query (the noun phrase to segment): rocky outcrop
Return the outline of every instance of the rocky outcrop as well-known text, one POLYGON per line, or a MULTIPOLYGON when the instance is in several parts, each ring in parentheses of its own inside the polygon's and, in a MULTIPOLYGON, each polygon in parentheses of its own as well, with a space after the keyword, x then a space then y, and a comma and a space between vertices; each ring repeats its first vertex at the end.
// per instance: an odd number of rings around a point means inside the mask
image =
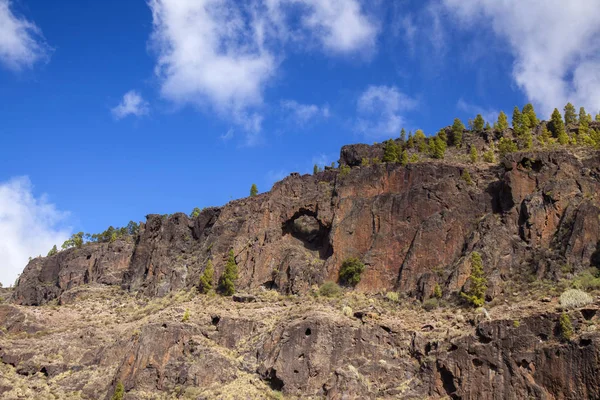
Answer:
POLYGON ((14 291, 13 298, 16 303, 26 305, 40 305, 57 298, 65 291, 71 288, 92 283, 111 285, 120 285, 129 265, 134 247, 133 243, 122 240, 113 243, 95 244, 88 244, 83 247, 62 251, 51 257, 39 257, 32 260, 24 270, 14 291))
MULTIPOLYGON (((123 285, 127 289, 157 296, 196 285, 208 260, 213 259, 217 278, 223 271, 229 250, 233 249, 240 273, 237 284, 239 289, 272 288, 287 293, 303 293, 326 280, 336 280, 341 263, 348 257, 359 257, 368 266, 357 289, 364 291, 397 290, 419 298, 429 297, 437 284, 448 294, 462 289, 470 273, 468 255, 473 251, 480 251, 491 284, 488 296, 493 297, 502 291, 502 277, 524 273, 557 280, 566 264, 573 272, 581 271, 596 262, 600 240, 600 153, 594 150, 578 156, 566 150, 509 154, 499 166, 475 166, 443 162, 423 162, 407 165, 389 164, 355 167, 346 175, 331 169, 312 176, 295 174, 277 183, 269 193, 232 202, 223 207, 206 209, 195 219, 180 213, 169 216, 149 215, 135 243, 91 244, 50 257, 34 259, 26 268, 13 298, 20 304, 40 304, 57 297, 67 288, 92 282, 123 285), (469 172, 471 183, 462 178, 464 170, 469 172)), ((345 162, 352 164, 347 155, 379 148, 347 147, 341 152, 345 162)))

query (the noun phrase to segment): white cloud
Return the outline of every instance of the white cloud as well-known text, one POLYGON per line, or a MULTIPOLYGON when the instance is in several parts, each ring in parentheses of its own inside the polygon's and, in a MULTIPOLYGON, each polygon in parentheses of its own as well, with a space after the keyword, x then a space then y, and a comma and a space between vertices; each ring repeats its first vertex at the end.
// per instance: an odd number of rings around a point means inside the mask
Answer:
POLYGON ((32 185, 28 177, 19 177, 0 184, 0 238, 0 281, 5 286, 13 284, 16 278, 22 271, 27 263, 30 256, 46 255, 53 245, 59 245, 69 237, 69 230, 59 227, 68 214, 57 210, 55 205, 49 203, 45 196, 36 198, 32 192, 32 185))
POLYGON ((11 0, 0 0, 0 62, 10 69, 17 71, 26 68, 30 68, 36 63, 40 61, 46 61, 49 57, 50 49, 43 39, 41 31, 34 23, 22 17, 15 15, 11 8, 11 0))
POLYGON ((290 114, 290 118, 299 125, 304 125, 318 118, 329 118, 330 114, 329 105, 319 106, 312 104, 302 104, 292 100, 283 100, 281 104, 282 109, 290 114))
POLYGON ((221 140, 226 141, 228 141, 233 138, 235 132, 233 128, 230 128, 226 133, 220 136, 221 140))
POLYGON ((483 108, 479 106, 467 102, 463 99, 461 97, 457 103, 458 109, 467 113, 471 114, 470 118, 475 118, 477 114, 481 114, 485 121, 490 123, 490 125, 497 121, 498 115, 499 115, 499 111, 488 109, 483 108))
MULTIPOLYGON (((372 51, 378 31, 377 26, 362 12, 359 0, 255 0, 248 2, 240 2, 233 0, 148 0, 153 16, 153 31, 150 42, 158 55, 156 73, 160 80, 162 96, 176 103, 195 105, 203 109, 214 109, 222 118, 227 119, 244 128, 251 137, 247 138, 248 145, 257 141, 262 121, 261 111, 265 88, 276 77, 279 66, 291 44, 305 43, 316 37, 327 52, 344 54, 362 51, 372 51)), ((303 50, 311 46, 294 46, 303 50)))
POLYGON ((513 78, 534 105, 540 107, 544 117, 548 117, 554 107, 561 108, 568 101, 585 106, 592 110, 600 109, 600 25, 594 12, 599 4, 594 0, 571 0, 567 2, 560 0, 501 1, 493 0, 443 0, 446 7, 458 16, 460 25, 481 28, 489 25, 496 35, 507 42, 515 59, 513 70, 513 78))
POLYGON ((303 25, 314 33, 322 43, 325 49, 340 53, 347 53, 361 51, 372 54, 375 49, 375 42, 379 29, 376 23, 367 16, 361 9, 361 3, 356 0, 291 0, 306 6, 309 11, 302 19, 303 25))
POLYGON ((121 119, 131 115, 139 117, 149 114, 149 105, 142 97, 138 92, 133 90, 128 92, 124 95, 122 100, 120 104, 111 110, 116 119, 121 119))
POLYGON ((357 110, 359 116, 356 122, 356 129, 367 137, 374 138, 399 135, 404 119, 401 112, 413 109, 417 105, 417 101, 403 94, 395 86, 369 86, 358 99, 357 110))

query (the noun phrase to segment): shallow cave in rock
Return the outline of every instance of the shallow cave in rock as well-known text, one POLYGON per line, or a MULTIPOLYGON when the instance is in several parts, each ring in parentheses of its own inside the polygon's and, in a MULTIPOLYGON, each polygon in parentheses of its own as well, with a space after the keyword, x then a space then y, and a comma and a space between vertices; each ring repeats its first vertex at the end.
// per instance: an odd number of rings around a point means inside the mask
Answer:
POLYGON ((333 250, 329 242, 329 236, 331 227, 323 225, 317 217, 317 213, 305 209, 301 209, 291 218, 284 223, 282 229, 284 236, 288 234, 301 241, 305 247, 309 250, 318 252, 321 259, 326 259, 332 255, 333 250))

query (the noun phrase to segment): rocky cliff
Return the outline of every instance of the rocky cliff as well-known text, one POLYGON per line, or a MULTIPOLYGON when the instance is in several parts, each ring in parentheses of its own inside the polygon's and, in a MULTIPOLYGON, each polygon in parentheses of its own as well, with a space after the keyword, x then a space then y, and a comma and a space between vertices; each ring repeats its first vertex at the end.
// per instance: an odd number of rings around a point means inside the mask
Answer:
POLYGON ((501 281, 518 274, 558 280, 567 264, 570 272, 578 272, 598 264, 600 236, 600 152, 593 151, 577 154, 567 150, 508 154, 499 165, 427 161, 408 165, 384 164, 353 168, 346 174, 333 169, 314 175, 293 174, 279 183, 268 193, 232 202, 223 207, 206 209, 195 219, 180 213, 171 216, 149 215, 133 244, 121 240, 111 244, 93 244, 61 252, 52 257, 35 259, 25 269, 14 295, 17 304, 38 305, 55 298, 74 286, 90 283, 118 284, 131 291, 140 291, 150 296, 162 296, 173 291, 196 286, 208 260, 213 259, 218 277, 222 273, 229 250, 233 249, 240 272, 238 289, 247 290, 263 287, 291 294, 305 294, 311 286, 336 279, 342 260, 357 256, 368 266, 357 289, 366 292, 396 290, 421 299, 429 297, 437 284, 448 294, 461 290, 471 270, 464 257, 476 250, 481 253, 491 283, 487 297, 492 298, 503 290, 501 281), (470 182, 463 178, 464 170, 469 172, 470 182))
POLYGON ((1 293, 13 303, 0 306, 0 395, 6 399, 37 398, 110 399, 118 383, 123 383, 128 400, 177 398, 200 399, 267 399, 271 398, 384 399, 600 399, 598 371, 600 356, 598 298, 592 298, 584 305, 566 308, 557 299, 567 287, 585 285, 590 291, 600 287, 592 275, 600 266, 600 151, 585 147, 553 147, 495 155, 500 162, 469 162, 469 150, 495 151, 500 137, 512 137, 511 133, 465 133, 463 147, 449 149, 443 161, 409 150, 416 160, 407 165, 377 162, 383 155, 383 145, 352 145, 342 149, 338 168, 311 175, 292 174, 266 193, 202 211, 198 217, 149 215, 136 236, 108 243, 91 243, 29 262, 12 294, 1 293), (239 269, 236 290, 250 294, 233 299, 210 295, 198 295, 196 288, 209 259, 215 264, 215 282, 222 273, 231 249, 239 269), (358 285, 337 298, 320 297, 316 288, 326 281, 337 281, 342 262, 351 257, 357 257, 367 266, 358 285), (458 293, 470 287, 471 253, 481 254, 487 282, 486 309, 475 311, 461 303, 458 293), (568 316, 573 333, 566 338, 560 320, 568 316))

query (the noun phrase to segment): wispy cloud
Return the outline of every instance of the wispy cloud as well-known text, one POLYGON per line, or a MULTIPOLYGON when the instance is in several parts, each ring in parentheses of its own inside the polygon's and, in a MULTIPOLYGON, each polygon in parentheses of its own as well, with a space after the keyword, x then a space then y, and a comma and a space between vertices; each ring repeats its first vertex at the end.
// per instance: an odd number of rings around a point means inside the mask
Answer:
POLYGON ((0 63, 12 70, 18 71, 26 68, 30 68, 38 62, 48 61, 51 50, 44 39, 41 30, 32 22, 22 17, 15 14, 11 8, 12 4, 11 0, 0 0, 0 63))
POLYGON ((357 103, 357 112, 359 116, 356 121, 356 129, 367 137, 372 138, 386 137, 398 135, 405 120, 403 112, 413 109, 417 104, 416 100, 400 92, 396 86, 369 86, 360 96, 357 103))
POLYGON ((30 180, 26 177, 19 177, 0 184, 0 238, 0 281, 5 286, 13 283, 18 275, 22 272, 30 256, 46 255, 53 245, 59 245, 69 237, 69 229, 61 227, 68 214, 59 210, 43 196, 35 198, 30 180))
POLYGON ((560 0, 510 1, 474 0, 443 0, 443 4, 453 13, 452 18, 463 28, 477 30, 491 28, 497 37, 507 42, 515 60, 512 74, 515 81, 533 103, 541 108, 541 113, 547 117, 554 107, 560 107, 568 101, 596 110, 600 108, 600 25, 594 12, 592 2, 588 0, 573 0, 566 2, 560 0))
POLYGON ((138 92, 133 90, 126 93, 123 97, 121 103, 111 110, 115 118, 120 119, 124 118, 131 115, 133 116, 140 117, 149 114, 149 105, 142 97, 138 92))
POLYGON ((292 100, 285 100, 281 102, 281 109, 290 116, 293 122, 301 126, 317 119, 328 119, 330 115, 329 105, 319 106, 312 104, 302 104, 292 100))
POLYGON ((463 99, 461 97, 457 103, 457 109, 466 113, 471 114, 471 118, 475 118, 477 114, 481 114, 484 119, 491 124, 497 120, 500 111, 495 110, 487 109, 481 107, 467 102, 463 99))

